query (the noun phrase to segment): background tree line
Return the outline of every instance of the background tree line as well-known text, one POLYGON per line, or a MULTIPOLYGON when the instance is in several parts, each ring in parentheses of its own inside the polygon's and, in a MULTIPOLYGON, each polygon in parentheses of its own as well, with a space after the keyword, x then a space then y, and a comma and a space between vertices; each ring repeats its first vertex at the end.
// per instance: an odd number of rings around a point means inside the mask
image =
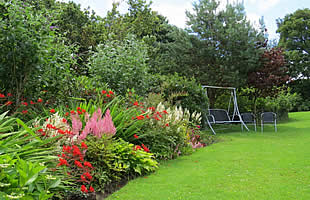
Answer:
MULTIPOLYGON (((168 99, 174 91, 172 101, 177 102, 181 99, 185 102, 191 101, 195 103, 187 106, 196 105, 200 111, 207 109, 202 97, 203 91, 196 88, 202 85, 232 86, 239 88, 240 95, 245 103, 241 105, 243 111, 252 111, 275 108, 260 107, 261 98, 278 98, 283 85, 293 87, 289 92, 286 88, 284 95, 298 92, 300 104, 295 109, 308 110, 310 106, 309 93, 302 88, 310 88, 308 61, 310 9, 299 10, 278 20, 279 44, 271 48, 267 45, 268 39, 264 37, 266 29, 262 21, 260 30, 255 29, 247 18, 242 4, 229 4, 223 9, 219 8, 220 3, 216 0, 204 0, 193 2, 193 12, 186 12, 188 29, 184 30, 170 24, 166 18, 151 9, 151 2, 144 0, 127 0, 128 12, 122 15, 118 9, 119 4, 115 3, 105 17, 101 17, 89 8, 82 10, 80 6, 73 2, 66 3, 53 0, 6 0, 0 2, 0 83, 1 91, 16 94, 16 107, 22 98, 31 98, 41 95, 47 95, 54 101, 65 101, 70 97, 82 97, 85 91, 100 87, 109 87, 123 95, 129 88, 135 88, 138 94, 146 96, 150 92, 162 92, 168 99)), ((217 106, 222 93, 211 93, 209 101, 212 105, 217 106)))

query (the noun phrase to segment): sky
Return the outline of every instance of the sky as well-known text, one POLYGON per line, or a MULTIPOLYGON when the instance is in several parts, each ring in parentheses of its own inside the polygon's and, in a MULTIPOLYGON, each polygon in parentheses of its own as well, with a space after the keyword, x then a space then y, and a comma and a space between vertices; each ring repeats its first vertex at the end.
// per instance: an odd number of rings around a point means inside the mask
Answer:
MULTIPOLYGON (((310 0, 239 0, 239 2, 244 2, 245 9, 248 19, 252 22, 254 26, 258 27, 258 20, 263 16, 268 32, 269 40, 277 39, 280 37, 276 32, 277 28, 276 19, 280 18, 283 19, 285 15, 290 14, 294 12, 299 9, 310 8, 310 0)), ((186 10, 191 12, 193 5, 192 7, 192 3, 199 0, 152 0, 152 9, 157 12, 164 16, 168 19, 170 24, 173 24, 181 28, 185 28, 187 19, 185 13, 186 10)), ((126 5, 125 0, 72 0, 75 2, 81 4, 82 7, 85 8, 89 6, 100 16, 105 16, 108 10, 112 9, 112 2, 116 1, 120 3, 120 11, 124 13, 127 9, 126 5)), ((234 3, 238 0, 220 0, 223 6, 227 2, 234 3)))

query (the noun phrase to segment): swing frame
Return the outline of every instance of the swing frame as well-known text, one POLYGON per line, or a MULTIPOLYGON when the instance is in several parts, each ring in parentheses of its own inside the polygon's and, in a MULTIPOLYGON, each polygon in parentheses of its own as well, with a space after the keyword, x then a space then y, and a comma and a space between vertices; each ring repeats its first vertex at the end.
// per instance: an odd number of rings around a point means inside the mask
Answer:
POLYGON ((249 131, 248 127, 247 127, 242 118, 239 110, 237 101, 236 88, 230 87, 209 86, 208 86, 202 86, 206 91, 206 95, 208 98, 208 88, 215 89, 220 89, 231 90, 231 95, 229 103, 228 108, 227 110, 221 109, 210 109, 210 105, 208 102, 208 110, 209 114, 207 117, 207 122, 213 134, 216 135, 216 133, 212 126, 212 124, 224 124, 241 123, 241 127, 245 127, 247 131, 249 131), (233 106, 234 108, 232 117, 229 116, 229 114, 232 98, 233 100, 233 106), (225 115, 221 115, 225 118, 220 119, 216 113, 216 112, 224 114, 225 115))

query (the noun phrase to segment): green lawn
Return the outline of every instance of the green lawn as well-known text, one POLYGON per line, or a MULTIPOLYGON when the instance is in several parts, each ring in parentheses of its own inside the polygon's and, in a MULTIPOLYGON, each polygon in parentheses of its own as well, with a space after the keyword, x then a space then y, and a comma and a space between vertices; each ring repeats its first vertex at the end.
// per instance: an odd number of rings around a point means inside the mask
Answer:
POLYGON ((123 188, 109 197, 109 200, 119 199, 124 200, 225 200, 240 199, 259 200, 280 200, 284 199, 293 200, 310 200, 310 112, 304 112, 302 113, 291 113, 289 123, 278 124, 278 131, 276 134, 271 127, 266 129, 265 133, 257 132, 237 132, 226 134, 221 134, 222 142, 217 143, 202 149, 190 156, 185 156, 162 164, 157 172, 146 177, 142 177, 135 180, 131 181, 123 188))

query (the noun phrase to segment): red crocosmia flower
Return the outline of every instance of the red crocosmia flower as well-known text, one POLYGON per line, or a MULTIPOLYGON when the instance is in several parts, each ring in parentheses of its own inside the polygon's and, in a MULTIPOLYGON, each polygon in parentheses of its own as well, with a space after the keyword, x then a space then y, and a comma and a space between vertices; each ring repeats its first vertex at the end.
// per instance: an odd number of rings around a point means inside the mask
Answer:
POLYGON ((71 147, 69 146, 65 146, 64 144, 62 151, 65 152, 70 153, 71 147))
POLYGON ((5 95, 0 93, 0 98, 5 98, 5 95))
POLYGON ((134 118, 136 117, 132 117, 132 120, 136 119, 134 118))
POLYGON ((79 108, 78 106, 77 110, 81 110, 80 106, 79 108))
POLYGON ((28 103, 26 102, 22 102, 23 105, 28 106, 28 103))
POLYGON ((85 182, 87 181, 84 175, 81 175, 81 180, 85 182))
POLYGON ((10 97, 13 95, 11 93, 7 93, 7 96, 10 97))
POLYGON ((84 114, 81 112, 82 111, 77 110, 77 113, 80 115, 84 114))
POLYGON ((72 152, 74 156, 80 156, 81 154, 80 149, 78 148, 73 148, 73 152, 72 152))
POLYGON ((59 164, 58 162, 57 166, 61 166, 64 165, 69 166, 68 162, 67 161, 67 160, 60 158, 59 159, 59 164))
POLYGON ((69 112, 67 112, 66 111, 65 116, 68 116, 69 114, 69 112))
POLYGON ((91 179, 93 178, 89 172, 86 172, 82 175, 86 176, 89 180, 93 180, 91 179))
POLYGON ((86 144, 83 142, 81 144, 81 148, 86 149, 88 148, 86 144))
POLYGON ((101 91, 102 94, 106 94, 108 92, 104 90, 101 91))
POLYGON ((109 91, 109 92, 112 96, 114 93, 113 91, 109 91))
POLYGON ((142 149, 140 145, 136 145, 135 148, 135 150, 141 150, 142 149))
POLYGON ((145 152, 150 152, 150 151, 143 143, 142 146, 145 152))
POLYGON ((62 120, 63 123, 67 123, 67 121, 64 117, 62 120))
POLYGON ((73 110, 70 111, 71 114, 75 114, 75 111, 73 110))
POLYGON ((65 134, 65 131, 64 131, 60 129, 59 128, 57 132, 60 134, 65 134))
POLYGON ((31 99, 30 104, 34 105, 35 104, 31 99))
POLYGON ((149 115, 146 115, 146 118, 150 119, 149 115))
POLYGON ((137 139, 139 138, 136 134, 132 135, 137 139))
POLYGON ((140 115, 136 117, 139 121, 140 120, 144 119, 144 116, 142 115, 140 115))
POLYGON ((86 161, 84 162, 84 166, 91 168, 93 168, 93 166, 91 165, 92 164, 86 161))
POLYGON ((76 160, 75 159, 74 163, 77 167, 82 168, 83 168, 83 167, 82 163, 76 160))
POLYGON ((88 193, 88 191, 85 185, 82 185, 81 187, 81 191, 85 193, 88 193))
POLYGON ((22 112, 23 114, 27 114, 29 112, 27 110, 23 110, 22 112))
POLYGON ((109 98, 111 98, 111 95, 109 94, 105 95, 109 98))
POLYGON ((11 101, 7 101, 4 105, 8 106, 14 103, 11 101))
POLYGON ((165 124, 166 127, 170 127, 169 126, 168 122, 167 124, 165 124))
POLYGON ((133 105, 138 106, 139 106, 139 104, 136 100, 133 105))
POLYGON ((55 113, 56 112, 55 109, 50 109, 50 113, 55 113))
POLYGON ((164 114, 168 114, 168 113, 165 109, 163 112, 164 114))
POLYGON ((40 97, 37 101, 38 103, 42 103, 43 101, 40 97))
POLYGON ((90 192, 94 192, 95 191, 93 187, 91 186, 90 185, 89 190, 90 192))
POLYGON ((161 120, 157 117, 155 117, 155 120, 159 121, 161 120))
POLYGON ((38 132, 41 132, 39 133, 43 132, 43 129, 39 129, 38 132))
POLYGON ((87 111, 84 109, 82 109, 82 113, 85 113, 87 111))

